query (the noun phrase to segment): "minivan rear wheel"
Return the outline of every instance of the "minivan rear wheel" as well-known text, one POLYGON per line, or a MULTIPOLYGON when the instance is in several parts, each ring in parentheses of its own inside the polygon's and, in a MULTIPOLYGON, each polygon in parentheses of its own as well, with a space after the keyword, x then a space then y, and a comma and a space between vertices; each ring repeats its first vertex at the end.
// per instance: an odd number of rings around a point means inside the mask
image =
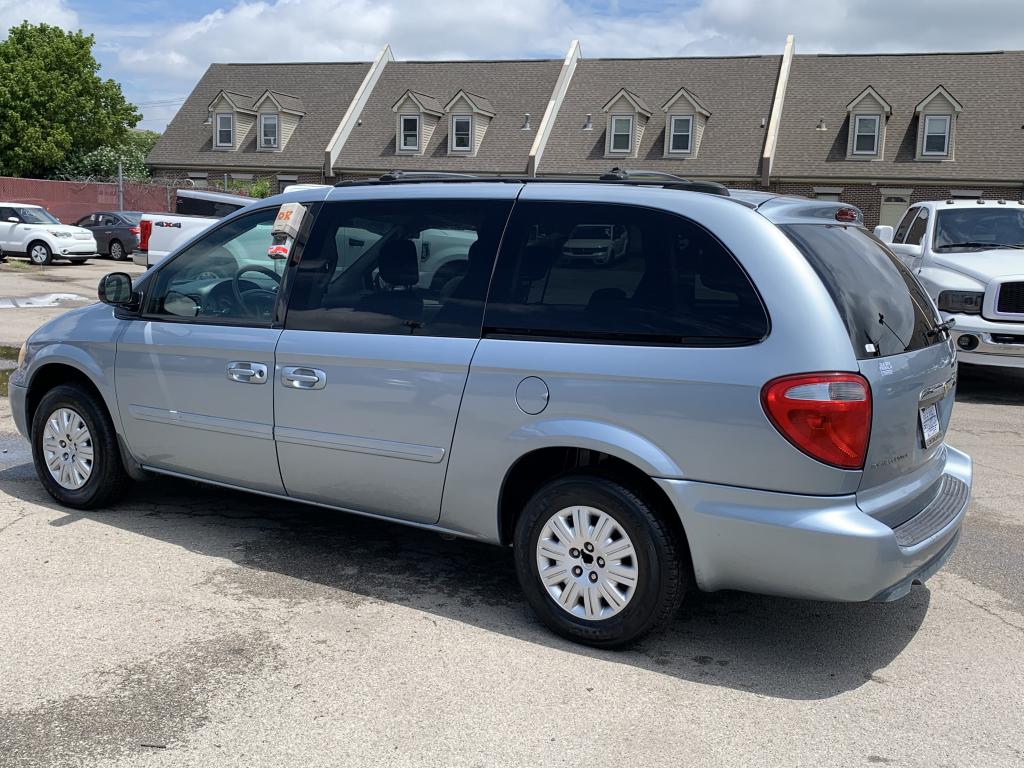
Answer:
POLYGON ((530 499, 516 523, 514 541, 517 575, 528 601, 543 622, 555 632, 574 641, 605 648, 627 645, 669 621, 681 604, 689 579, 680 541, 646 501, 627 487, 605 478, 573 474, 548 483, 530 499))
POLYGON ((36 472, 43 485, 53 498, 63 505, 81 509, 90 509, 105 506, 119 499, 128 488, 130 481, 122 463, 115 430, 105 407, 93 393, 78 385, 61 385, 50 390, 43 396, 34 413, 31 431, 32 452, 36 472))

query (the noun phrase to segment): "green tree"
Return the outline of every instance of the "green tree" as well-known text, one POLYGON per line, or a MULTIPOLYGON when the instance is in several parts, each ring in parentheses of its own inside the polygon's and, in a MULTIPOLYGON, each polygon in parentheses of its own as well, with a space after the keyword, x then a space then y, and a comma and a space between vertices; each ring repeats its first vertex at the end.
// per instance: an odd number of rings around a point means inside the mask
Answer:
POLYGON ((7 40, 0 42, 0 175, 41 176, 53 172, 69 155, 87 153, 104 146, 120 146, 128 132, 142 118, 136 108, 125 99, 119 84, 98 75, 99 65, 91 53, 95 37, 79 32, 71 33, 47 24, 33 25, 25 22, 10 30, 7 40))
POLYGON ((106 146, 84 153, 72 153, 60 164, 53 174, 56 178, 113 177, 117 176, 118 162, 122 164, 124 179, 146 179, 151 176, 144 161, 161 135, 155 131, 129 131, 119 146, 106 146))

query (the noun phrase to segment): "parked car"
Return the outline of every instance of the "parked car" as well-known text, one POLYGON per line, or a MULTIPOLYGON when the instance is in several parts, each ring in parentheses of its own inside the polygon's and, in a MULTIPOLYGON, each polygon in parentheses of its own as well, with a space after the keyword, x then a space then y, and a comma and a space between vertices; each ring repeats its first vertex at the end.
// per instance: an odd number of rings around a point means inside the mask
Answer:
POLYGON ((962 362, 991 366, 1024 368, 1024 205, 1024 201, 980 200, 933 201, 917 203, 909 208, 894 231, 892 227, 877 227, 875 232, 918 277, 947 321, 953 321, 952 333, 962 362))
POLYGON ((85 262, 97 252, 96 242, 91 232, 80 227, 64 225, 44 208, 36 205, 0 202, 0 251, 7 256, 15 255, 26 256, 33 264, 48 265, 56 258, 64 259, 74 264, 85 262))
POLYGON ((143 214, 135 211, 99 211, 86 215, 77 221, 76 225, 92 232, 97 244, 98 253, 109 256, 116 261, 122 261, 128 258, 138 246, 140 230, 139 224, 143 214))
POLYGON ((618 226, 584 224, 577 226, 563 246, 562 255, 568 259, 590 261, 600 264, 605 264, 618 260, 626 255, 628 243, 628 235, 624 227, 618 226))
POLYGON ((895 600, 942 567, 958 541, 971 487, 971 459, 943 442, 955 399, 955 347, 919 283, 862 225, 859 211, 840 204, 748 192, 631 174, 618 181, 555 183, 488 181, 353 184, 274 197, 230 215, 134 283, 124 272, 107 275, 98 286, 103 304, 71 311, 32 334, 10 381, 11 409, 20 432, 30 439, 38 477, 57 502, 77 509, 112 505, 131 479, 158 473, 295 500, 514 548, 515 568, 528 601, 549 628, 577 641, 607 648, 627 643, 669 620, 691 586, 838 601, 895 600), (421 289, 416 238, 430 231, 473 232, 465 245, 466 272, 454 287, 437 295, 421 289), (629 235, 631 257, 618 263, 562 266, 561 253, 579 226, 622 227, 629 235), (282 259, 267 255, 278 210, 285 203, 303 203, 309 219, 282 259), (375 242, 346 250, 360 230, 377 234, 375 242))
POLYGON ((134 263, 148 267, 157 264, 178 248, 224 217, 254 202, 254 198, 199 189, 181 189, 176 192, 176 214, 143 214, 139 224, 140 228, 139 243, 133 257, 134 263))

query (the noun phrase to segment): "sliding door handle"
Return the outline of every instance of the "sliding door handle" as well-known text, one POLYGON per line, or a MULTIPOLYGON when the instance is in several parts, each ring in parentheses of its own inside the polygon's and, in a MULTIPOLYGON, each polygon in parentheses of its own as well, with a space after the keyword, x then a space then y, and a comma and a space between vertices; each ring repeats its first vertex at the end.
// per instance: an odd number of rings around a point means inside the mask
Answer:
POLYGON ((283 367, 281 373, 281 385, 291 388, 305 390, 318 390, 325 388, 327 379, 325 371, 307 367, 283 367))
POLYGON ((268 370, 266 365, 254 362, 238 361, 234 361, 227 364, 227 378, 232 381, 243 383, 260 384, 267 382, 268 370))

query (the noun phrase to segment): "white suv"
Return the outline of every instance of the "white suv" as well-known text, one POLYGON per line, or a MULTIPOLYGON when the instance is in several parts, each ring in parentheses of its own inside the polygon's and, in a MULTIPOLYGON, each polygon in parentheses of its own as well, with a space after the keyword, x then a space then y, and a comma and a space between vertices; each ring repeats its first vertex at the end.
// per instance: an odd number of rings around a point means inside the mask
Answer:
POLYGON ((1024 201, 986 200, 923 201, 910 207, 895 230, 887 226, 876 227, 875 233, 919 278, 937 304, 945 320, 956 322, 952 329, 961 362, 995 366, 1024 368, 1024 201))
POLYGON ((97 245, 93 234, 85 228, 63 224, 41 206, 0 202, 0 252, 9 255, 26 255, 32 263, 39 265, 50 264, 54 258, 63 258, 73 263, 80 263, 97 254, 97 245))

